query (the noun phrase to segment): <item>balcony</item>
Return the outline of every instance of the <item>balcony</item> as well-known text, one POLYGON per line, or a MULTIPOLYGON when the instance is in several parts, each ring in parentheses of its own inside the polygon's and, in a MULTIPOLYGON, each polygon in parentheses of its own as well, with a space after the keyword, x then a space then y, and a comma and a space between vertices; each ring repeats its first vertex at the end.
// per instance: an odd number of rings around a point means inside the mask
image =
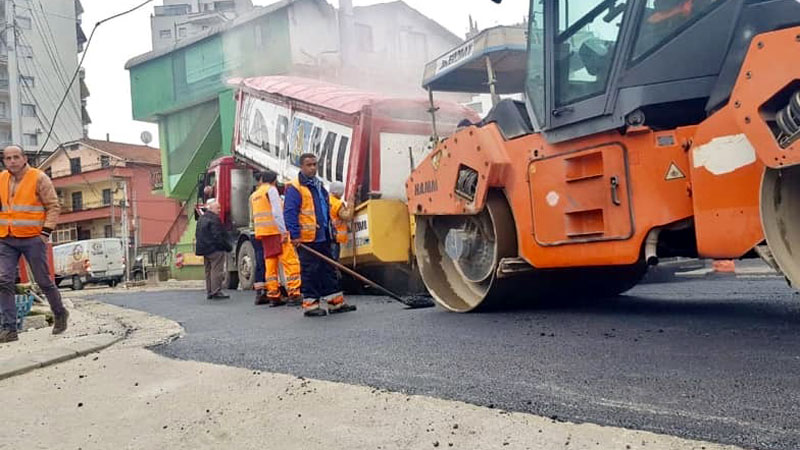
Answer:
MULTIPOLYGON (((58 223, 62 224, 92 220, 104 218, 110 218, 112 214, 112 205, 100 202, 86 204, 76 205, 62 203, 61 208, 61 212, 58 223)), ((121 218, 122 208, 117 203, 113 208, 114 218, 121 218)))

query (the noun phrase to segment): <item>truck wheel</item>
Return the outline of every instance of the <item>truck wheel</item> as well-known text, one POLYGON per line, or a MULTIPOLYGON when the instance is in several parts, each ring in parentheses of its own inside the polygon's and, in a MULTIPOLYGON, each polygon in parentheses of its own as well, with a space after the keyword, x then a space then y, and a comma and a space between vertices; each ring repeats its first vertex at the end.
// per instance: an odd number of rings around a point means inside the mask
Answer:
POLYGON ((238 280, 242 290, 251 290, 254 283, 256 265, 255 252, 254 248, 249 240, 242 243, 237 256, 237 264, 238 280))
POLYGON ((230 290, 234 290, 238 289, 239 281, 239 277, 238 272, 234 271, 226 271, 223 280, 223 285, 226 289, 230 290))
POLYGON ((84 284, 80 277, 78 275, 74 275, 72 278, 72 287, 71 285, 72 290, 81 290, 84 288, 84 284))

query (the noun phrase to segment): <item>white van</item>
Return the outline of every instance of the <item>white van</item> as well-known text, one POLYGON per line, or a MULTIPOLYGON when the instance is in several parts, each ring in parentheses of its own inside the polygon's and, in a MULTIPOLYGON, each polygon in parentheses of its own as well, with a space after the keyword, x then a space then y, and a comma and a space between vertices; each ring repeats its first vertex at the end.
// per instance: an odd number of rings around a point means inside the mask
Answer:
POLYGON ((58 245, 53 247, 55 278, 56 283, 59 287, 63 281, 70 283, 73 290, 80 290, 88 283, 105 283, 112 287, 123 280, 125 271, 125 261, 122 240, 117 238, 104 238, 79 241, 58 245))

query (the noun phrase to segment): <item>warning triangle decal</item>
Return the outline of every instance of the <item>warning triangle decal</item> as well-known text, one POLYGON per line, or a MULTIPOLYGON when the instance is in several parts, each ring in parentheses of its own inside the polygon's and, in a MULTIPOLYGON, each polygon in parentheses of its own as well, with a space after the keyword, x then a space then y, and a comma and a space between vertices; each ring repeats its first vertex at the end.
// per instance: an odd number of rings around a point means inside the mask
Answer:
POLYGON ((686 176, 673 161, 670 165, 668 170, 665 176, 665 180, 669 181, 670 180, 685 178, 686 176))

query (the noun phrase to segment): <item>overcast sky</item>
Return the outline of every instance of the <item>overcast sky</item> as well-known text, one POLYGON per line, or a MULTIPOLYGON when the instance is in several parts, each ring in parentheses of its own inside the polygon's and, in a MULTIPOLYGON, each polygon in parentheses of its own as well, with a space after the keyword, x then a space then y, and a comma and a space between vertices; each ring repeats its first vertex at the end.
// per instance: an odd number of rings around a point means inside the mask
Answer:
MULTIPOLYGON (((86 80, 91 95, 88 99, 88 112, 92 119, 89 129, 89 137, 97 139, 105 139, 108 132, 112 140, 139 144, 142 131, 149 130, 155 138, 153 145, 157 144, 157 125, 132 120, 128 72, 124 68, 125 62, 131 57, 151 51, 150 22, 153 6, 162 4, 162 0, 156 0, 151 4, 135 12, 106 23, 98 28, 85 58, 86 80)), ((477 20, 480 28, 501 24, 520 23, 528 8, 528 0, 505 0, 500 6, 488 0, 405 0, 407 4, 440 23, 462 38, 468 29, 468 18, 470 14, 477 20)), ((143 0, 81 0, 84 8, 83 29, 88 37, 97 21, 140 4, 143 0)), ((386 2, 379 0, 353 0, 354 6, 360 6, 386 2)), ((272 4, 274 0, 254 0, 254 4, 261 5, 272 4)), ((338 0, 328 1, 338 8, 338 0)))

